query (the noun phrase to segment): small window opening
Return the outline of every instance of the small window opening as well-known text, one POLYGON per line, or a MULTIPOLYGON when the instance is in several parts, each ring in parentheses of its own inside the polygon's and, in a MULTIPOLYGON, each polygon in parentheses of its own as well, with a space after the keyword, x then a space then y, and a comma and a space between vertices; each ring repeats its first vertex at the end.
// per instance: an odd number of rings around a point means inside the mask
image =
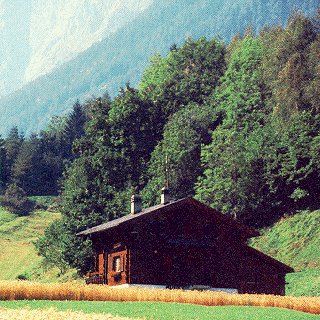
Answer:
POLYGON ((113 258, 113 271, 118 272, 122 271, 121 270, 121 257, 119 256, 117 256, 113 258))

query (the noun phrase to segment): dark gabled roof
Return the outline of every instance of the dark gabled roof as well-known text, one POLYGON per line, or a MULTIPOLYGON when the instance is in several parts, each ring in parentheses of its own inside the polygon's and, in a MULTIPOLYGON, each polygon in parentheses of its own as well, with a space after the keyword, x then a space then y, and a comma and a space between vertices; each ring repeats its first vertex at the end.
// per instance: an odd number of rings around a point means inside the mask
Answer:
POLYGON ((90 228, 81 232, 77 233, 77 235, 86 235, 103 231, 116 227, 131 220, 139 218, 157 210, 165 208, 170 206, 170 208, 176 204, 186 199, 184 198, 164 205, 162 204, 157 205, 144 209, 143 208, 141 212, 134 214, 129 214, 106 223, 90 228))
POLYGON ((264 254, 264 253, 253 248, 249 246, 246 246, 247 250, 252 254, 257 256, 262 259, 266 261, 267 263, 272 264, 276 266, 281 269, 283 269, 286 273, 290 273, 294 272, 294 269, 287 265, 275 259, 268 255, 264 254))
POLYGON ((212 208, 204 204, 203 203, 192 198, 188 198, 192 204, 200 209, 200 210, 205 211, 211 214, 223 223, 234 227, 240 231, 244 235, 248 238, 259 236, 260 236, 260 233, 254 229, 247 227, 247 226, 240 223, 233 218, 227 215, 223 214, 212 208))
POLYGON ((162 204, 157 205, 144 209, 139 213, 133 214, 129 214, 120 218, 111 221, 88 229, 81 232, 77 233, 78 237, 80 235, 84 236, 105 231, 109 229, 113 228, 129 223, 133 220, 135 220, 152 213, 163 211, 172 210, 181 205, 191 205, 209 213, 216 217, 219 220, 234 227, 244 234, 248 238, 258 236, 260 233, 239 223, 233 219, 225 215, 224 215, 213 209, 190 197, 177 200, 164 205, 162 204))

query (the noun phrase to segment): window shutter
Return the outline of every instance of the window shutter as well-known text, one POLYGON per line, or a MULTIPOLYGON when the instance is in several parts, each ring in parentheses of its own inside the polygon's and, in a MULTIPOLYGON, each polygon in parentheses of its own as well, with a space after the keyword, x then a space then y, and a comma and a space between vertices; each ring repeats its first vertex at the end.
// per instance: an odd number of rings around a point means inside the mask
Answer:
POLYGON ((120 258, 120 271, 124 271, 124 255, 121 255, 120 258))
POLYGON ((100 253, 98 257, 98 270, 99 274, 103 274, 104 270, 104 254, 102 253, 100 253))

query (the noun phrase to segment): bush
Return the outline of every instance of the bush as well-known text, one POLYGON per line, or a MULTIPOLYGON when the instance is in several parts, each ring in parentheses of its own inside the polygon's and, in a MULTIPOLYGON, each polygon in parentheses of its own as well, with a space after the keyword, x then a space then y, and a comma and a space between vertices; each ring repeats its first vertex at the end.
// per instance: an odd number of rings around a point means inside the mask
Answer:
POLYGON ((10 211, 19 215, 26 215, 30 213, 32 211, 33 207, 33 202, 29 201, 26 194, 22 188, 21 188, 16 184, 10 184, 7 189, 5 193, 1 200, 1 204, 7 208, 10 211))
POLYGON ((55 196, 29 196, 28 199, 32 202, 34 203, 34 209, 40 210, 57 211, 58 211, 59 205, 59 201, 60 201, 59 197, 55 196))
POLYGON ((29 280, 27 281, 31 280, 29 275, 25 273, 24 274, 20 274, 15 278, 18 280, 29 280))

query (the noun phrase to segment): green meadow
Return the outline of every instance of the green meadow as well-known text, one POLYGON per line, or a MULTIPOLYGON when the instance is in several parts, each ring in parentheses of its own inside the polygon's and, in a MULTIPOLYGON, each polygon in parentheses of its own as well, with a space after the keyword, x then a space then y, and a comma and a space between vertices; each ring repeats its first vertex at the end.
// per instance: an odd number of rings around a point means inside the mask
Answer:
POLYGON ((212 320, 216 319, 233 320, 256 320, 260 319, 266 320, 270 319, 293 320, 311 320, 320 319, 320 316, 301 312, 284 309, 265 307, 236 307, 232 306, 214 307, 209 307, 184 304, 171 303, 131 302, 101 302, 79 301, 0 301, 0 307, 13 308, 19 308, 28 307, 32 309, 40 309, 52 307, 60 311, 72 310, 73 311, 81 311, 87 313, 100 313, 111 314, 115 316, 160 320, 174 320, 191 319, 212 320))

